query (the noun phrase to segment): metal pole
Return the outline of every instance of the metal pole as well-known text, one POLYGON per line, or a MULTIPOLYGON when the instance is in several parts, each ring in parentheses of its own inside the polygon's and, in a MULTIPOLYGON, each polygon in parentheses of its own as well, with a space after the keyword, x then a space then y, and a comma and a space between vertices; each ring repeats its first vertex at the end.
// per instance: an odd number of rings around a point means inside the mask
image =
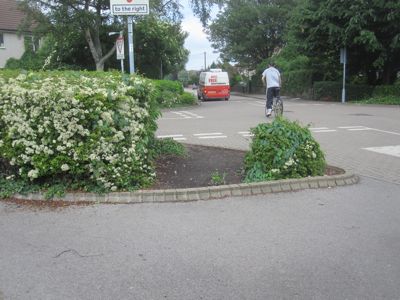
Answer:
MULTIPOLYGON (((124 74, 124 59, 122 59, 120 60, 121 66, 121 73, 124 74)), ((120 37, 124 38, 123 37, 123 31, 120 31, 120 37)))
POLYGON ((128 16, 128 34, 129 52, 129 64, 130 74, 132 74, 135 72, 134 65, 134 52, 133 33, 133 18, 130 16, 128 16))
POLYGON ((206 52, 204 52, 204 71, 206 71, 206 52))
POLYGON ((346 96, 345 90, 345 86, 346 70, 346 64, 344 61, 343 66, 343 81, 342 96, 342 103, 345 103, 345 94, 346 96))

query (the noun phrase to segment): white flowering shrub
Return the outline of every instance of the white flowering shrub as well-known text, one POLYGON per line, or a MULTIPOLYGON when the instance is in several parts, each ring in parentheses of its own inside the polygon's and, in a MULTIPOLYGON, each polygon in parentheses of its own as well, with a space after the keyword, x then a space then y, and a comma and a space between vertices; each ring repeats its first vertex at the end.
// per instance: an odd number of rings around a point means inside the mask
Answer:
POLYGON ((153 140, 158 112, 152 95, 153 89, 151 82, 138 76, 122 78, 118 73, 72 72, 41 72, 22 74, 17 76, 3 75, 0 71, 0 158, 7 161, 17 172, 17 177, 34 182, 49 182, 57 178, 77 188, 86 189, 91 186, 110 191, 132 189, 148 185, 155 176, 151 156, 148 151, 149 145, 153 140))
POLYGON ((301 126, 296 122, 292 122, 282 117, 276 119, 271 123, 263 123, 252 129, 254 136, 250 147, 250 151, 246 153, 245 162, 246 182, 270 180, 290 178, 300 178, 302 177, 324 175, 326 164, 324 155, 319 145, 312 136, 310 130, 306 127, 301 126))

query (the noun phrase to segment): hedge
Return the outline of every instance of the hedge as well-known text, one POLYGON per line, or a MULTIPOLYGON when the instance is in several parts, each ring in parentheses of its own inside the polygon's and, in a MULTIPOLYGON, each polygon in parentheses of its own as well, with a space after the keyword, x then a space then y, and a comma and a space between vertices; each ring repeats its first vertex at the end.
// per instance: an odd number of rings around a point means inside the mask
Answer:
POLYGON ((155 86, 154 98, 161 107, 173 107, 181 105, 192 104, 196 103, 196 98, 192 94, 184 92, 184 89, 181 82, 177 81, 165 80, 152 80, 153 83, 155 86))
MULTIPOLYGON (((316 100, 337 101, 341 101, 342 94, 342 90, 343 86, 341 82, 331 81, 320 81, 314 82, 313 89, 313 99, 316 100)), ((373 86, 364 85, 346 84, 345 89, 346 87, 346 97, 349 101, 354 100, 358 100, 370 97, 374 89, 373 86)))
POLYGON ((313 70, 297 70, 295 71, 289 71, 282 74, 282 82, 283 80, 282 89, 282 94, 292 96, 299 96, 310 97, 312 92, 312 80, 313 70))

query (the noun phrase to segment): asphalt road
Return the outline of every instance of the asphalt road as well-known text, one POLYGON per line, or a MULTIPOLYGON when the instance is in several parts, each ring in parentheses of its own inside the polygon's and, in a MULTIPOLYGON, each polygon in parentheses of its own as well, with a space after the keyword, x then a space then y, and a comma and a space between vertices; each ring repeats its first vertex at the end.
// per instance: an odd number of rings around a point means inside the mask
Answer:
MULTIPOLYGON (((400 106, 374 106, 306 101, 298 99, 284 99, 284 115, 291 120, 296 120, 305 125, 309 125, 314 136, 321 145, 326 154, 328 163, 344 167, 359 174, 400 184, 400 106)), ((159 122, 158 136, 162 137, 169 136, 186 143, 209 145, 247 150, 250 142, 249 131, 259 123, 272 121, 264 116, 265 102, 260 95, 256 98, 232 96, 230 101, 216 101, 202 102, 198 107, 169 110, 164 111, 163 115, 159 122)))
MULTIPOLYGON (((396 154, 396 148, 365 149, 400 145, 399 107, 371 107, 286 100, 285 105, 287 117, 311 124, 314 135, 327 153, 328 163, 349 168, 361 175, 360 183, 352 186, 267 195, 185 203, 80 206, 55 210, 45 209, 39 210, 0 202, 0 299, 400 299, 400 211, 399 158, 396 154)), ((262 100, 236 97, 227 102, 208 102, 194 108, 179 109, 165 112, 159 123, 158 135, 172 135, 186 142, 247 149, 250 137, 245 132, 260 122, 264 122, 262 100)))

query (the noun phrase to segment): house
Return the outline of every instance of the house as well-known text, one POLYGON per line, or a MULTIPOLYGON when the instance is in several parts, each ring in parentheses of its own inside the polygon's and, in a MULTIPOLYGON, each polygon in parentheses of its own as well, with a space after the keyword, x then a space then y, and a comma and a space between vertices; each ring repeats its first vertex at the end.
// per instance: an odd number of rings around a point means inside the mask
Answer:
POLYGON ((31 33, 27 32, 21 35, 19 31, 19 27, 25 17, 24 13, 18 9, 18 0, 0 0, 0 68, 4 68, 6 61, 10 58, 15 58, 19 59, 25 51, 25 38, 31 39, 31 33))

